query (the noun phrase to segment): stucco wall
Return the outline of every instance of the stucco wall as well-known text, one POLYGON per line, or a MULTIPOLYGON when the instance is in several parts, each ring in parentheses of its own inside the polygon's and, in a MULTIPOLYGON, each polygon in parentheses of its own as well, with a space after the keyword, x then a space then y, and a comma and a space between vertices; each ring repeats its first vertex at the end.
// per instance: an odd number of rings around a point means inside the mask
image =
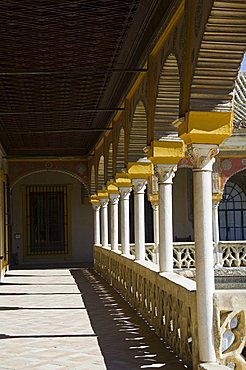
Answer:
POLYGON ((36 263, 63 261, 64 257, 47 260, 39 258, 34 258, 33 260, 23 261, 23 225, 22 202, 22 190, 23 185, 40 184, 69 184, 71 189, 71 235, 72 255, 71 259, 65 261, 78 262, 92 262, 93 230, 93 219, 92 210, 90 204, 81 204, 81 188, 82 184, 79 181, 68 175, 53 171, 49 172, 45 172, 32 174, 19 181, 13 188, 11 192, 12 207, 11 214, 12 236, 12 254, 14 257, 18 253, 18 263, 36 263), (21 238, 16 240, 15 236, 16 234, 20 234, 21 238))
POLYGON ((189 237, 194 241, 193 230, 193 199, 192 194, 193 190, 192 183, 192 171, 187 168, 182 168, 177 171, 175 176, 173 180, 173 229, 174 241, 188 241, 189 237))

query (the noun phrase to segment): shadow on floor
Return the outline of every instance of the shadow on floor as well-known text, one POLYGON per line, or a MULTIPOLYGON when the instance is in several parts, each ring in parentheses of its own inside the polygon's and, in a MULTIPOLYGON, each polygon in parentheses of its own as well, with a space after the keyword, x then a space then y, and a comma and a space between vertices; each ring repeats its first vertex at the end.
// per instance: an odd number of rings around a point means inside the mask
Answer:
POLYGON ((91 269, 87 268, 82 269, 72 269, 70 272, 74 279, 82 295, 91 323, 93 329, 98 338, 98 342, 108 370, 113 370, 158 369, 172 370, 191 369, 183 364, 168 346, 158 338, 156 334, 128 303, 109 285, 91 269))

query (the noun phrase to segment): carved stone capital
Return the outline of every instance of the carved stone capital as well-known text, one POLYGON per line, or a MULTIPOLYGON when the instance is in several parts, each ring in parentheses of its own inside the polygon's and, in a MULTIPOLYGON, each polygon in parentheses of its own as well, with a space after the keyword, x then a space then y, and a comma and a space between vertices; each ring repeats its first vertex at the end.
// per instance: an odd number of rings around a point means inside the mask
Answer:
POLYGON ((146 188, 146 179, 132 179, 132 182, 134 193, 140 194, 144 194, 144 192, 146 188))
POLYGON ((194 170, 212 171, 212 167, 215 160, 215 156, 219 153, 219 150, 218 145, 204 144, 192 144, 187 147, 188 153, 189 156, 192 162, 194 170))
POLYGON ((109 193, 109 198, 111 206, 112 205, 116 205, 118 204, 120 195, 117 193, 111 193, 110 195, 109 193))
POLYGON ((99 211, 101 206, 100 203, 92 203, 92 207, 94 211, 99 211))
POLYGON ((121 199, 125 200, 129 200, 130 195, 132 188, 130 187, 119 187, 119 191, 121 199))
POLYGON ((175 175, 175 171, 177 170, 177 165, 171 164, 159 164, 155 165, 155 172, 157 173, 158 179, 158 183, 171 184, 172 184, 172 180, 175 175))
POLYGON ((107 208, 109 200, 108 198, 104 198, 99 200, 102 208, 107 208))

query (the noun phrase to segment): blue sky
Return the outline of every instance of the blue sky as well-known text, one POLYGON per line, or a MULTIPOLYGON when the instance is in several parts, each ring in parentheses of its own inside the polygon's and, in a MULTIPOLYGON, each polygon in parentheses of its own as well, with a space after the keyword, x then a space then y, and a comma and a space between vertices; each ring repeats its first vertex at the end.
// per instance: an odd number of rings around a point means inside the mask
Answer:
POLYGON ((244 56, 240 69, 241 70, 246 71, 246 54, 245 52, 244 56))

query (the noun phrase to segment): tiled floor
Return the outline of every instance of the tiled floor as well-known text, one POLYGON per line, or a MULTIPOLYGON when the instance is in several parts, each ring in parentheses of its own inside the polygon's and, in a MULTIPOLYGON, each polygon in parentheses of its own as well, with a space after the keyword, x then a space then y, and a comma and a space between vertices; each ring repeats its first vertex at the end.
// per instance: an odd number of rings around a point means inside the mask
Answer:
POLYGON ((127 303, 109 286, 91 270, 87 268, 81 269, 54 269, 16 270, 9 271, 0 287, 0 369, 24 369, 55 370, 72 369, 101 370, 105 369, 116 370, 127 370, 160 368, 166 370, 180 370, 186 368, 171 351, 156 336, 145 323, 127 303))

